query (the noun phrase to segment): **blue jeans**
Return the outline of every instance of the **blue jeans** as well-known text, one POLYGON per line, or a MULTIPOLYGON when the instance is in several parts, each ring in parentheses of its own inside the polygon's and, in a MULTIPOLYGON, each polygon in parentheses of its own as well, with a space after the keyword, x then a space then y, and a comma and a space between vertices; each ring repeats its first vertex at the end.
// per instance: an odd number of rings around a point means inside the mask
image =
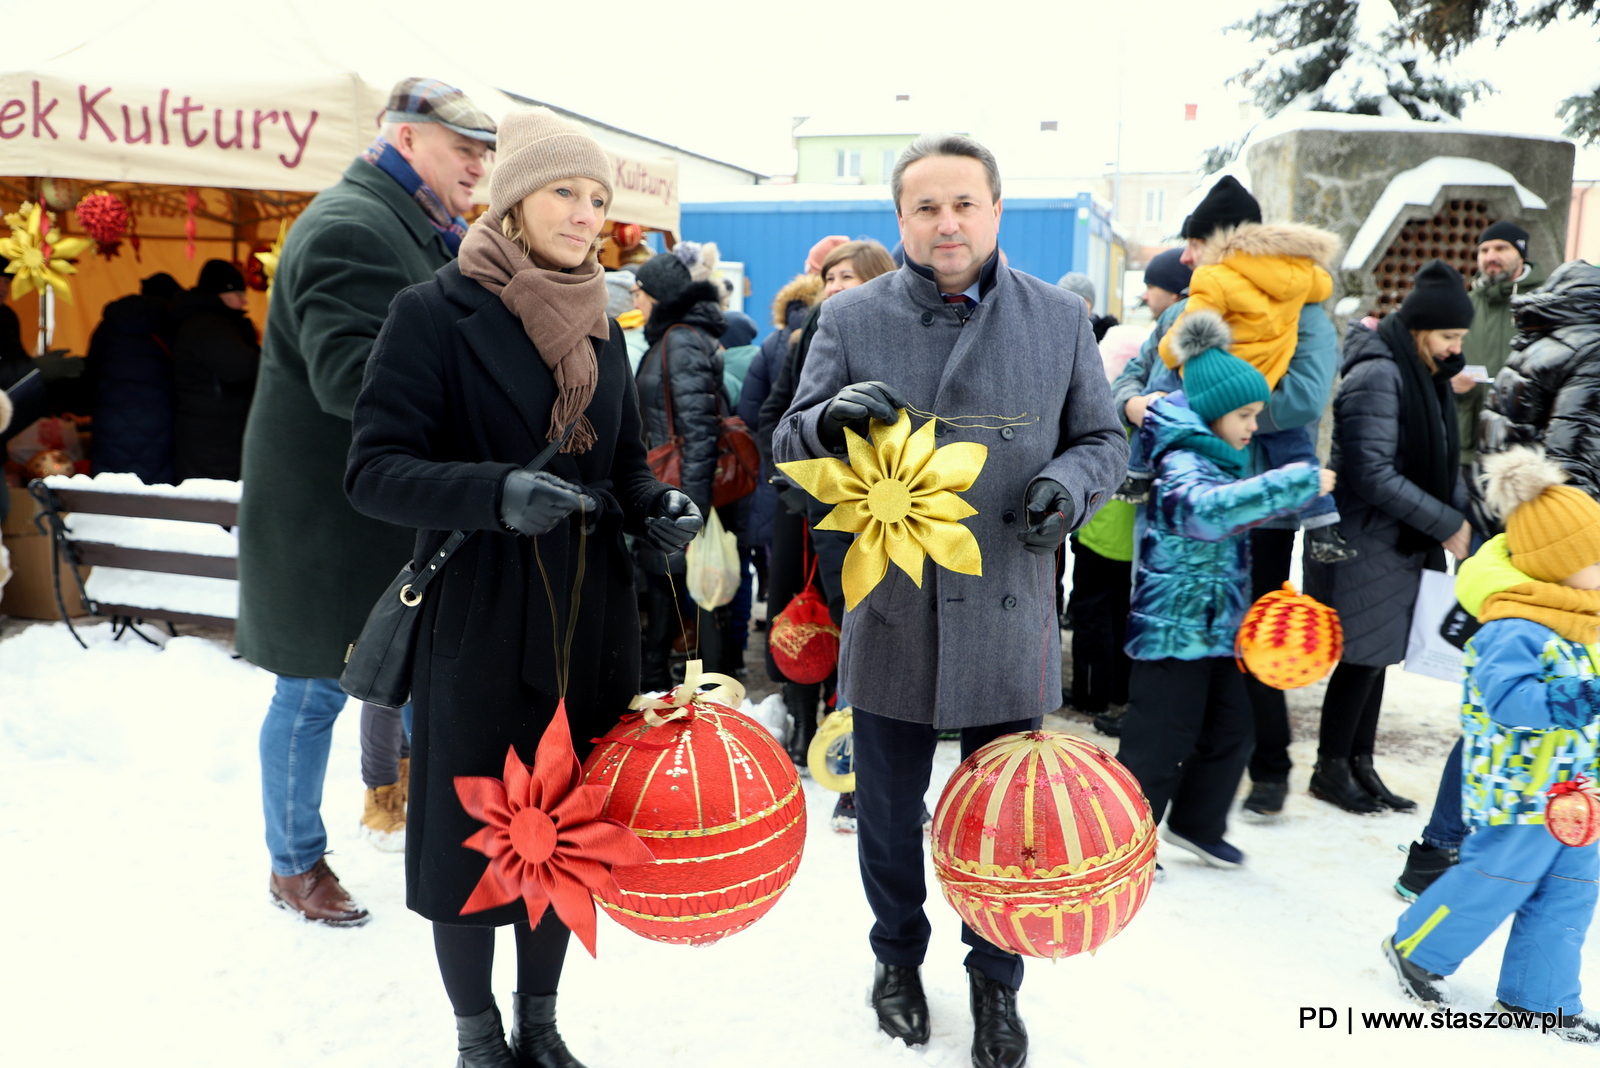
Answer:
POLYGON ((266 836, 274 873, 285 878, 310 870, 327 850, 327 837, 320 813, 324 780, 334 723, 347 700, 336 679, 280 676, 259 737, 266 836))
POLYGON ((1432 813, 1421 837, 1424 844, 1436 848, 1459 848, 1468 835, 1462 816, 1462 767, 1463 741, 1458 738, 1448 757, 1442 773, 1432 813))

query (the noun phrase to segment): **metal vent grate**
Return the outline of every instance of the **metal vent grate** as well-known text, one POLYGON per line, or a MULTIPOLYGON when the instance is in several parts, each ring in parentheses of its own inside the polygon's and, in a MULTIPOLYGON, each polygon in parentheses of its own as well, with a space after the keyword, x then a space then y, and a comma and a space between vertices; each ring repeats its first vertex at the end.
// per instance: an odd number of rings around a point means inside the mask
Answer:
POLYGON ((1432 259, 1441 259, 1455 267, 1470 284, 1475 274, 1477 237, 1496 220, 1489 215, 1487 202, 1479 200, 1452 200, 1440 213, 1428 220, 1414 220, 1406 223, 1373 272, 1379 293, 1375 307, 1368 313, 1381 317, 1398 308, 1412 287, 1414 276, 1421 267, 1432 259))

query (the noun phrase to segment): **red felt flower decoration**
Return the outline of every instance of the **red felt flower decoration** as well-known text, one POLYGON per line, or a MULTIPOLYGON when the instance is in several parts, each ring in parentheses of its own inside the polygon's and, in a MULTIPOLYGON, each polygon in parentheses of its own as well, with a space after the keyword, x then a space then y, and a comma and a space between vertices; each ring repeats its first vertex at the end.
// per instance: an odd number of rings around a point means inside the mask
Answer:
POLYGON ((641 840, 621 822, 600 815, 607 799, 608 787, 584 784, 580 765, 576 757, 563 700, 539 743, 532 769, 518 758, 514 746, 508 747, 503 780, 476 776, 456 776, 453 783, 464 810, 487 825, 463 842, 464 846, 488 856, 490 863, 460 912, 463 916, 523 899, 530 923, 537 923, 548 905, 594 956, 597 923, 592 892, 603 890, 619 894, 611 872, 613 866, 651 863, 655 858, 641 840))

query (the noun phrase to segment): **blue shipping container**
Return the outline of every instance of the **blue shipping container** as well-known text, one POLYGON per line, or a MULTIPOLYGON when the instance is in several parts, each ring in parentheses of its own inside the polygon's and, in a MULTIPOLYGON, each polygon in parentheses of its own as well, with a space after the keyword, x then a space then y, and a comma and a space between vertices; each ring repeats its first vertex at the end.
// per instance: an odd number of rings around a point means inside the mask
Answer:
MULTIPOLYGON (((876 201, 850 200, 693 203, 681 204, 683 236, 689 240, 717 243, 721 259, 742 262, 752 290, 744 308, 767 333, 771 328, 771 303, 779 289, 802 270, 808 250, 822 237, 833 234, 875 239, 892 251, 900 237, 891 199, 876 201)), ((1106 251, 1112 235, 1109 215, 1086 193, 1067 199, 1006 199, 999 237, 1010 266, 1053 283, 1069 270, 1087 273, 1095 280, 1100 311, 1106 298, 1108 261, 1106 251)))

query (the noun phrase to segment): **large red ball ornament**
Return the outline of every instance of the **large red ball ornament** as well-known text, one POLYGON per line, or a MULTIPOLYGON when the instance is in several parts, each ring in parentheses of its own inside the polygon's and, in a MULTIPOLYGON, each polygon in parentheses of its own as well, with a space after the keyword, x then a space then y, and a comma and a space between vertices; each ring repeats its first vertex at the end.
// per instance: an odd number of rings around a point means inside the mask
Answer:
POLYGON ((621 822, 641 838, 657 859, 649 864, 616 866, 612 871, 619 893, 596 893, 596 901, 618 923, 650 939, 669 943, 708 944, 748 927, 770 910, 790 883, 800 863, 806 828, 804 796, 792 761, 766 729, 729 706, 696 694, 690 681, 671 696, 683 704, 631 712, 598 742, 584 765, 585 781, 611 789, 602 815, 621 822))
POLYGON ((1157 841, 1149 807, 1135 778, 1105 750, 1066 733, 1034 731, 1003 736, 974 752, 954 772, 939 800, 932 829, 934 868, 945 897, 972 929, 1004 950, 1029 956, 1056 959, 1094 950, 1121 931, 1145 902, 1153 878, 1157 841))

